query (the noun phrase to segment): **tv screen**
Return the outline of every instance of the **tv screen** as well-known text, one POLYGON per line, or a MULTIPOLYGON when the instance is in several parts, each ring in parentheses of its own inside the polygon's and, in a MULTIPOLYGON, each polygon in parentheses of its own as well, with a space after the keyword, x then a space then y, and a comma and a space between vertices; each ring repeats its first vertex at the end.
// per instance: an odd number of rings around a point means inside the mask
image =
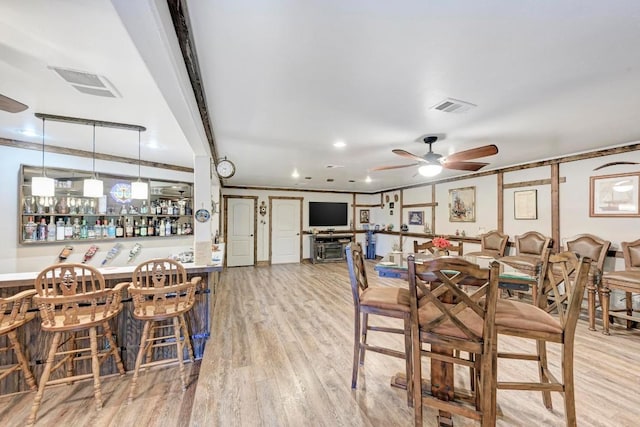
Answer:
POLYGON ((309 202, 309 227, 330 226, 348 226, 348 203, 330 202, 309 202))

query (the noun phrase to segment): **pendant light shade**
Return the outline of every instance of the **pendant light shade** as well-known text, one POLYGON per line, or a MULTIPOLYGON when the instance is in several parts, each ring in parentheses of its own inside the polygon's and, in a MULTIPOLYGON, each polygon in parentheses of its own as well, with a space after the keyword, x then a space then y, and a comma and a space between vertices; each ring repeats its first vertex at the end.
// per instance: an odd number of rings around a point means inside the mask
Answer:
POLYGON ((97 179, 95 171, 95 122, 93 125, 93 160, 92 179, 84 179, 83 193, 84 197, 90 197, 95 198, 104 196, 103 185, 103 181, 97 179))
POLYGON ((45 120, 43 117, 42 122, 42 176, 32 178, 32 182, 31 189, 32 196, 47 197, 53 197, 55 194, 55 184, 54 179, 47 177, 45 173, 44 159, 45 147, 44 148, 45 140, 45 120))
POLYGON ((138 179, 136 182, 132 182, 131 187, 131 195, 132 199, 141 199, 145 200, 148 199, 148 184, 141 181, 141 133, 138 129, 138 143, 139 147, 138 154, 138 179))

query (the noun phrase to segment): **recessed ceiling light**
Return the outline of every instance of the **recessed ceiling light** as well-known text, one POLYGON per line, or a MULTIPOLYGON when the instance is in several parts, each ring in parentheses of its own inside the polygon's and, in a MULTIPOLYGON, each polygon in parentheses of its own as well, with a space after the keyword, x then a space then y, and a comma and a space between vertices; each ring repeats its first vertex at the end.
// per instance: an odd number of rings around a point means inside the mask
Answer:
POLYGON ((332 145, 337 148, 342 148, 346 146, 346 143, 344 141, 340 140, 338 140, 332 145))
POLYGON ((372 180, 370 176, 367 176, 365 180, 365 182, 369 183, 373 181, 372 180))
POLYGON ((291 175, 293 178, 297 178, 299 177, 299 173, 298 173, 297 169, 294 169, 291 175))

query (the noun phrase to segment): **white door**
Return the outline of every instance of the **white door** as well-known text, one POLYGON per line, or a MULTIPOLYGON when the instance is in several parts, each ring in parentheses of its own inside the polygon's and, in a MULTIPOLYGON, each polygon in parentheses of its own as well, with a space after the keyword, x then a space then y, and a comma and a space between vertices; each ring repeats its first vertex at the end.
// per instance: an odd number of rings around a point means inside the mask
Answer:
POLYGON ((251 198, 228 198, 227 213, 227 238, 226 248, 227 266, 231 267, 238 266, 247 266, 254 265, 255 251, 255 241, 254 237, 255 233, 255 199, 251 198))
POLYGON ((299 199, 274 199, 272 201, 271 213, 272 229, 272 246, 271 251, 272 253, 271 264, 292 263, 300 263, 301 226, 300 222, 301 212, 301 204, 299 199))

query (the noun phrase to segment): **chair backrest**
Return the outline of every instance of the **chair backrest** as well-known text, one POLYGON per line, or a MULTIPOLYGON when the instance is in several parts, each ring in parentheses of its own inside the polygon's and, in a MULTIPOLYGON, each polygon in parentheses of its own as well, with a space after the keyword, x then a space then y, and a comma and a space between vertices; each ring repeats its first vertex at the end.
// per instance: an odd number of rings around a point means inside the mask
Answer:
POLYGON ((34 302, 39 306, 43 326, 49 327, 66 326, 79 324, 81 315, 89 319, 94 319, 100 314, 105 317, 115 311, 119 311, 121 298, 120 293, 106 287, 104 277, 96 268, 89 265, 76 263, 64 263, 50 266, 41 271, 36 277, 34 302), (57 324, 55 314, 64 313, 63 325, 57 324))
POLYGON ((9 330, 12 326, 22 324, 27 318, 27 314, 31 304, 31 297, 36 294, 35 290, 26 290, 7 298, 0 298, 0 334, 6 329, 9 330))
POLYGON ((174 312, 179 310, 179 306, 184 308, 183 303, 190 307, 195 301, 195 294, 196 282, 188 281, 185 267, 178 261, 167 258, 159 258, 146 261, 138 265, 133 272, 131 285, 129 291, 134 302, 134 313, 140 315, 146 315, 148 306, 146 302, 151 301, 154 315, 165 314, 169 306, 173 305, 175 308, 174 312))
POLYGON ((360 303, 360 294, 368 288, 368 283, 364 260, 363 252, 360 243, 352 242, 346 246, 346 255, 352 292, 354 303, 357 308, 360 303))
POLYGON ((624 256, 626 270, 640 270, 640 239, 630 242, 621 242, 621 245, 624 256))
POLYGON ((566 251, 558 254, 550 255, 547 267, 547 275, 541 275, 539 289, 538 306, 548 312, 557 312, 560 323, 565 332, 574 333, 582 303, 591 262, 590 258, 583 256, 579 258, 572 252, 566 251))
POLYGON ((421 244, 420 244, 415 240, 414 239, 413 245, 414 249, 413 250, 414 253, 432 253, 434 252, 434 248, 433 243, 432 241, 425 242, 421 244))
POLYGON ((446 250, 450 253, 454 252, 458 255, 463 255, 463 243, 464 242, 460 241, 456 243, 458 244, 452 242, 450 246, 446 250))
POLYGON ((498 290, 499 264, 494 261, 489 268, 481 268, 477 265, 459 257, 441 257, 416 265, 413 255, 408 257, 408 275, 412 324, 419 319, 419 311, 424 321, 420 320, 420 334, 446 336, 452 342, 466 341, 477 346, 482 344, 488 337, 495 337, 495 313, 498 290), (461 286, 474 290, 468 294, 461 286))
POLYGON ((551 239, 538 232, 531 231, 522 235, 516 236, 515 239, 516 255, 528 255, 543 258, 545 257, 549 250, 549 246, 551 239))
POLYGON ((594 273, 602 272, 607 253, 611 244, 611 242, 590 234, 580 234, 571 238, 566 241, 566 250, 591 259, 592 264, 598 270, 594 273))
POLYGON ((486 233, 481 236, 481 251, 492 255, 500 257, 504 256, 507 244, 508 244, 509 236, 500 232, 496 230, 493 230, 486 233))

